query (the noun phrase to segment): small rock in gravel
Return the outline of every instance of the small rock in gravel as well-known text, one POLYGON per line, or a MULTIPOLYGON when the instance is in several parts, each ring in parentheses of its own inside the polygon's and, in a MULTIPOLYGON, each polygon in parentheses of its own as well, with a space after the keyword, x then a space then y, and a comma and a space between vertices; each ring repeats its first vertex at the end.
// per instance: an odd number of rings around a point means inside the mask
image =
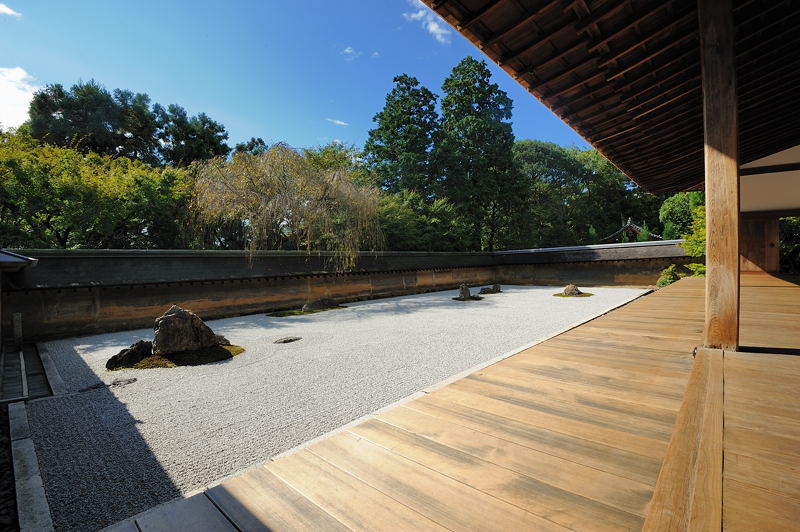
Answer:
POLYGON ((294 342, 302 339, 301 337, 291 336, 287 337, 286 337, 278 339, 273 342, 276 344, 281 344, 294 342))
POLYGON ((302 306, 302 312, 308 312, 336 306, 337 304, 334 300, 327 298, 324 298, 316 300, 307 303, 302 306))
POLYGON ((109 386, 112 387, 123 387, 133 383, 137 382, 137 378, 128 378, 124 379, 117 379, 113 381, 112 382, 109 386))

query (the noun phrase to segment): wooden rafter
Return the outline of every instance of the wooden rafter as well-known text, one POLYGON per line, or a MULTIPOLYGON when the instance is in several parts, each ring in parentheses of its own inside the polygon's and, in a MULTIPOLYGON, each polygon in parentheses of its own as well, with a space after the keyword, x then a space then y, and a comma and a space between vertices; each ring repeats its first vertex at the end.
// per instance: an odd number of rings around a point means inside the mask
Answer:
MULTIPOLYGON (((493 0, 447 0, 434 9, 454 27, 472 24, 463 34, 483 50, 541 102, 596 147, 626 174, 648 189, 657 192, 696 188, 703 174, 702 137, 702 103, 697 0, 618 0, 561 2, 548 0, 518 2, 499 10, 493 0), (480 23, 472 23, 475 15, 480 15, 480 23)), ((787 0, 765 3, 749 0, 732 0, 735 33, 734 49, 737 72, 740 153, 743 160, 767 155, 781 148, 800 144, 800 99, 796 95, 800 80, 800 2, 787 0)), ((430 6, 433 0, 422 0, 430 6)))

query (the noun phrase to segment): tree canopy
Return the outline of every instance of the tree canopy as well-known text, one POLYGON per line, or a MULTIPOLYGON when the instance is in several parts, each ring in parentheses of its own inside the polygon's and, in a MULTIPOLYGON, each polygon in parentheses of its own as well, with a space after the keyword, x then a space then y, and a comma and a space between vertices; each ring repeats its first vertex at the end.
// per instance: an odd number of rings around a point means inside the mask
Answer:
POLYGON ((185 224, 176 222, 185 217, 190 191, 186 173, 171 168, 155 169, 137 160, 92 153, 84 154, 77 150, 42 144, 23 134, 0 133, 0 245, 10 247, 75 248, 159 248, 186 247, 185 224))
POLYGON ((223 125, 213 120, 204 113, 190 117, 183 107, 173 104, 165 108, 158 103, 150 107, 150 97, 146 94, 117 89, 112 93, 96 82, 92 81, 74 84, 69 90, 58 84, 48 85, 35 93, 30 104, 28 125, 32 137, 54 146, 74 148, 86 152, 137 159, 152 165, 166 164, 174 166, 185 166, 194 161, 227 155, 231 150, 225 143, 228 136, 223 125))
POLYGON ((425 87, 421 86, 416 78, 404 74, 393 78, 395 86, 387 95, 384 108, 373 119, 377 126, 370 131, 364 149, 365 162, 374 175, 377 185, 389 193, 396 193, 403 190, 414 191, 426 198, 434 198, 437 194, 437 181, 433 155, 439 124, 435 106, 437 97, 425 87))
POLYGON ((282 144, 277 144, 260 154, 236 153, 230 161, 220 157, 203 162, 197 167, 195 204, 201 214, 212 220, 243 220, 247 238, 247 244, 250 249, 296 249, 333 251, 338 267, 345 269, 353 265, 360 249, 375 249, 379 246, 380 233, 378 223, 378 194, 375 188, 358 184, 351 172, 346 169, 314 164, 311 159, 282 144))
POLYGON ((500 233, 508 227, 515 213, 519 213, 524 203, 525 188, 513 168, 513 151, 514 137, 510 121, 513 104, 507 94, 491 81, 491 74, 485 62, 468 57, 458 63, 442 86, 443 93, 440 141, 436 150, 441 171, 444 194, 453 204, 460 215, 471 227, 466 247, 471 250, 495 249, 500 239, 500 233))
MULTIPOLYGON (((516 140, 512 128, 513 101, 493 82, 486 63, 467 56, 452 69, 437 95, 407 73, 396 76, 362 148, 338 143, 296 150, 284 144, 268 145, 260 136, 229 146, 226 128, 203 112, 191 116, 182 106, 153 104, 147 94, 121 89, 110 91, 93 80, 72 85, 51 84, 34 94, 27 123, 0 136, 0 245, 27 247, 154 247, 252 249, 260 247, 335 251, 340 265, 351 264, 357 248, 373 249, 461 251, 550 247, 596 243, 616 231, 629 219, 644 228, 639 240, 655 232, 669 239, 698 233, 697 208, 703 204, 702 192, 688 192, 667 197, 645 193, 596 151, 535 140, 516 140)), ((793 220, 783 222, 785 234, 796 234, 793 220)), ((796 256, 796 247, 782 247, 796 256)))

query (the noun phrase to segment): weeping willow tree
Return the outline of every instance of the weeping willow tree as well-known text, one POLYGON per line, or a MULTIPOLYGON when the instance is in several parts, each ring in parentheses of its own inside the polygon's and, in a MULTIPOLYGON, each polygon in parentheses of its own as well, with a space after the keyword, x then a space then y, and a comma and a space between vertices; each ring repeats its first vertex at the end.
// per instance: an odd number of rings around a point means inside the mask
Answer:
POLYGON ((193 203, 201 215, 210 221, 240 221, 247 234, 247 248, 252 251, 259 249, 305 249, 308 253, 326 251, 331 252, 333 266, 340 271, 351 269, 355 264, 359 250, 375 250, 381 242, 378 213, 378 189, 360 183, 349 165, 321 165, 283 144, 275 144, 262 153, 236 153, 231 160, 217 158, 199 164, 196 168, 195 191, 193 203))

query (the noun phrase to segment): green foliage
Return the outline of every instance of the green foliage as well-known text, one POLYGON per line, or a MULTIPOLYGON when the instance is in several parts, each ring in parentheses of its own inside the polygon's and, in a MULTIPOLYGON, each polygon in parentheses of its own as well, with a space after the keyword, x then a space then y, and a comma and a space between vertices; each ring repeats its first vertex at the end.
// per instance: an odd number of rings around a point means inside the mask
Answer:
POLYGON ((138 161, 122 157, 114 158, 93 153, 84 154, 74 149, 44 145, 21 133, 0 133, 0 245, 7 247, 75 248, 149 248, 182 247, 185 224, 176 222, 182 219, 189 197, 189 184, 185 173, 171 168, 154 169, 138 161))
POLYGON ((548 247, 597 243, 602 236, 614 233, 620 228, 620 221, 629 218, 644 220, 647 224, 657 221, 659 197, 644 192, 629 181, 626 177, 594 150, 579 150, 541 141, 521 140, 514 144, 515 166, 528 184, 527 214, 522 225, 525 231, 525 247, 548 247), (594 236, 589 230, 590 226, 594 231, 594 236))
POLYGON ((361 154, 355 146, 342 144, 343 143, 333 142, 328 144, 312 148, 307 148, 303 150, 303 156, 313 167, 323 171, 335 171, 346 172, 350 174, 359 174, 360 179, 364 171, 361 159, 361 154))
POLYGON ((594 295, 593 293, 583 292, 581 294, 573 295, 569 295, 562 293, 557 293, 553 294, 554 297, 569 298, 577 298, 590 297, 594 295))
POLYGON ((663 227, 662 236, 664 240, 673 240, 679 238, 680 234, 676 228, 675 229, 675 225, 672 221, 668 220, 663 223, 663 227))
POLYGON ((155 135, 157 127, 155 119, 149 108, 150 100, 146 94, 134 94, 129 91, 116 90, 113 95, 94 80, 74 85, 68 91, 60 84, 49 85, 37 92, 29 105, 30 133, 33 137, 57 146, 67 146, 106 155, 123 155, 155 163, 157 145, 155 135))
POLYGON ((459 251, 465 238, 466 228, 461 222, 453 206, 446 199, 438 199, 428 202, 418 192, 404 190, 396 194, 383 194, 380 199, 379 213, 380 223, 387 249, 395 251, 459 251))
POLYGON ((526 184, 513 167, 513 151, 514 137, 511 126, 512 102, 506 93, 490 80, 491 74, 485 62, 468 56, 458 64, 444 81, 439 142, 436 149, 436 160, 442 172, 442 185, 444 193, 469 228, 465 247, 470 250, 494 250, 501 242, 501 235, 518 225, 524 213, 525 199, 527 195, 526 184))
POLYGON ((793 274, 800 274, 800 217, 789 217, 780 219, 780 269, 782 273, 793 274))
POLYGON ((660 272, 660 276, 657 281, 657 286, 664 287, 677 281, 686 276, 686 274, 678 270, 678 266, 676 264, 672 264, 660 272))
POLYGON ((327 170, 285 145, 276 144, 262 154, 238 153, 229 161, 220 157, 196 165, 195 195, 194 204, 207 220, 245 220, 246 243, 249 249, 305 249, 309 251, 334 251, 334 265, 342 271, 353 266, 359 250, 376 248, 380 238, 378 222, 378 192, 374 188, 358 184, 356 178, 347 169, 335 168, 327 170))
POLYGON ((268 150, 268 146, 262 138, 251 137, 250 140, 244 143, 236 143, 234 150, 237 153, 249 153, 257 155, 265 152, 268 150))
POLYGON ((685 265, 686 269, 690 271, 692 276, 699 277, 704 277, 706 273, 706 265, 703 263, 690 263, 685 265))
POLYGON ((683 235, 685 242, 680 244, 688 256, 697 257, 705 256, 706 245, 705 205, 701 205, 694 208, 691 224, 689 227, 689 232, 683 235))
POLYGON ((650 231, 648 227, 646 220, 642 225, 641 228, 642 228, 641 232, 637 235, 637 241, 640 242, 646 242, 650 240, 650 231))
POLYGON ((588 228, 589 242, 589 244, 599 244, 600 240, 600 238, 596 230, 593 225, 590 224, 588 228))
POLYGON ((59 84, 48 85, 35 94, 29 107, 29 128, 31 137, 55 146, 76 148, 81 151, 113 156, 122 156, 139 160, 152 165, 164 163, 174 166, 185 166, 195 160, 227 155, 231 149, 224 143, 228 136, 223 126, 203 113, 190 117, 182 107, 172 104, 166 109, 157 103, 151 109, 149 95, 120 89, 110 92, 94 80, 84 83, 77 83, 68 90, 59 84))
POLYGON ((668 240, 681 238, 681 236, 689 231, 693 217, 693 213, 697 207, 704 204, 704 196, 702 192, 680 192, 669 197, 664 200, 659 210, 659 219, 664 225, 663 238, 668 240))
POLYGON ((189 117, 185 109, 175 104, 169 105, 166 109, 157 103, 153 109, 159 128, 157 134, 160 155, 165 162, 174 166, 186 166, 193 162, 227 156, 231 149, 225 143, 228 137, 223 125, 213 120, 204 113, 189 117))
POLYGON ((387 95, 385 106, 373 119, 378 126, 371 130, 364 148, 365 161, 375 177, 376 185, 389 193, 396 193, 402 190, 416 191, 426 198, 433 197, 437 191, 433 156, 434 144, 438 129, 438 117, 435 107, 437 98, 433 93, 419 83, 416 78, 404 74, 393 78, 395 86, 387 95))

